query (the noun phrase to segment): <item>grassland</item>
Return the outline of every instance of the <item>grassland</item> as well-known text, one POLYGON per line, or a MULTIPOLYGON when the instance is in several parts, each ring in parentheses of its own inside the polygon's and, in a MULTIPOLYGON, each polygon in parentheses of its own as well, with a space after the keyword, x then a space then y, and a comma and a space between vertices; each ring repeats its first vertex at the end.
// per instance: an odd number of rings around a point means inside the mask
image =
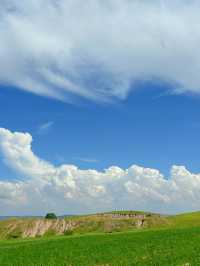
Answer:
POLYGON ((149 231, 132 232, 108 234, 100 234, 80 236, 59 237, 33 240, 14 240, 0 243, 0 265, 3 266, 87 266, 112 266, 157 265, 163 266, 178 265, 183 266, 196 265, 200 265, 200 228, 186 228, 182 229, 148 230, 149 231))
POLYGON ((153 265, 166 266, 170 265, 183 266, 200 265, 200 213, 193 213, 167 217, 167 223, 161 223, 156 226, 149 227, 123 232, 111 232, 104 233, 100 231, 96 231, 84 234, 78 232, 72 235, 64 236, 39 237, 32 239, 0 240, 0 265, 3 266, 129 266, 140 265, 146 266, 153 265))

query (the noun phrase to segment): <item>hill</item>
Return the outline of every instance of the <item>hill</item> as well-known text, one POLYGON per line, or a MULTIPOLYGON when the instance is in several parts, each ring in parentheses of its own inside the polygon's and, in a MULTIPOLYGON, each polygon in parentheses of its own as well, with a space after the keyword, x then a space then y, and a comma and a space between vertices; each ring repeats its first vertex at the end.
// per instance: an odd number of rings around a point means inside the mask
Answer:
POLYGON ((151 229, 182 228, 192 226, 200 226, 200 212, 191 213, 171 216, 165 216, 158 214, 134 211, 114 211, 114 212, 94 214, 95 215, 77 216, 67 217, 56 219, 32 218, 12 218, 0 221, 0 239, 28 238, 35 237, 61 235, 75 235, 93 233, 108 233, 130 231, 134 231, 151 229))
POLYGON ((168 217, 168 221, 171 226, 178 227, 178 228, 183 227, 181 228, 186 227, 192 226, 195 227, 200 226, 200 212, 193 212, 191 213, 187 213, 171 216, 168 217))
POLYGON ((126 231, 151 228, 163 226, 169 223, 167 218, 158 214, 130 211, 115 211, 115 212, 95 214, 96 215, 80 216, 68 217, 56 219, 32 218, 13 218, 6 220, 0 221, 0 239, 25 238, 44 236, 63 235, 79 234, 94 233, 108 233, 126 231))

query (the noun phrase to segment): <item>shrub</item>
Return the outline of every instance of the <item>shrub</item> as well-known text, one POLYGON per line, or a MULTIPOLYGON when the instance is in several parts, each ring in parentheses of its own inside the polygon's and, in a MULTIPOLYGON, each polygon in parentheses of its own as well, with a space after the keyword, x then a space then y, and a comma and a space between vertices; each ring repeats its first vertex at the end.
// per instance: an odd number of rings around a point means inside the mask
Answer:
POLYGON ((14 239, 21 238, 22 234, 21 230, 17 229, 13 231, 8 234, 7 238, 10 239, 14 239))
POLYGON ((44 236, 48 237, 53 236, 57 235, 56 234, 56 231, 52 229, 49 229, 49 230, 45 232, 44 236))
POLYGON ((69 229, 67 230, 65 230, 64 233, 65 236, 69 236, 73 234, 73 231, 69 229))

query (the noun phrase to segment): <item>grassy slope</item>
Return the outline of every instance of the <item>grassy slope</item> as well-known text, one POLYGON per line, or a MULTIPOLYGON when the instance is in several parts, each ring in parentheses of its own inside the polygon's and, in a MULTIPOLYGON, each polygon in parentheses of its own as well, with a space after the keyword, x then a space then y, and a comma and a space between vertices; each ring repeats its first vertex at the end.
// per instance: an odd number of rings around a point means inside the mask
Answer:
POLYGON ((192 227, 199 226, 200 226, 200 212, 194 212, 192 213, 187 213, 173 216, 169 217, 168 218, 169 224, 175 227, 187 227, 194 226, 192 227))
POLYGON ((128 266, 141 265, 145 266, 154 265, 166 266, 175 265, 179 266, 200 265, 200 228, 189 228, 177 229, 158 230, 149 230, 145 231, 121 233, 78 236, 62 237, 58 237, 46 239, 44 238, 33 240, 20 240, 4 241, 0 242, 0 265, 4 266, 77 266, 128 266))

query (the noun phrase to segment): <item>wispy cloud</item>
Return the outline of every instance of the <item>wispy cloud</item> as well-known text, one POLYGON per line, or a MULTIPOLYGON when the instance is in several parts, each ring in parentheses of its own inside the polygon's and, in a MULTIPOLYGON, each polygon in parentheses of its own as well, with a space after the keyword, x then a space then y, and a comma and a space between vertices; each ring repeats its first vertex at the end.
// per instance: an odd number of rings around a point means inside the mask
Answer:
POLYGON ((136 81, 157 79, 171 84, 171 91, 200 93, 200 56, 199 49, 200 37, 199 30, 200 18, 199 14, 200 2, 195 0, 187 1, 173 0, 175 1, 117 0, 102 1, 96 0, 88 0, 87 4, 81 0, 61 0, 57 1, 47 0, 28 1, 24 0, 1 0, 0 19, 0 55, 1 59, 0 66, 0 84, 10 84, 33 93, 66 101, 70 101, 70 95, 76 95, 97 101, 107 101, 111 99, 118 99, 122 100, 128 96, 136 81))
POLYGON ((54 122, 52 121, 48 121, 50 122, 46 122, 40 125, 37 130, 37 134, 42 134, 40 135, 45 134, 46 134, 52 127, 54 124, 54 122))
POLYGON ((99 160, 94 158, 80 157, 74 157, 75 160, 77 160, 88 163, 98 163, 99 161, 99 160))

